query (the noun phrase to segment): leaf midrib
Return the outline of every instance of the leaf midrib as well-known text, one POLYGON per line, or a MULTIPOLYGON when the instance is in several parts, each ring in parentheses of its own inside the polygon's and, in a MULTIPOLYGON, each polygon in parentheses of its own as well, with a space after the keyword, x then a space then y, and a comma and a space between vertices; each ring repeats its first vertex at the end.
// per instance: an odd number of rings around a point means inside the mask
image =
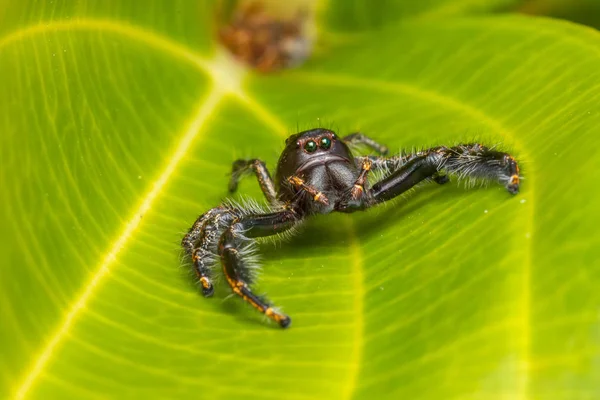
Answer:
POLYGON ((12 33, 0 40, 0 50, 29 36, 51 32, 79 30, 97 30, 119 34, 159 50, 164 51, 195 66, 200 72, 207 73, 212 79, 212 87, 207 97, 202 99, 189 123, 173 155, 169 157, 164 169, 128 220, 120 235, 115 240, 104 258, 67 311, 63 320, 59 325, 25 374, 22 381, 15 390, 15 398, 20 399, 25 398, 56 350, 68 333, 73 323, 79 314, 85 307, 97 288, 110 271, 111 266, 139 225, 143 215, 151 209, 153 203, 198 135, 202 127, 222 100, 229 94, 245 99, 249 97, 239 90, 245 74, 241 69, 221 64, 229 62, 220 53, 213 59, 206 59, 190 49, 147 30, 107 20, 88 20, 64 21, 35 25, 12 33), (238 73, 224 75, 223 71, 233 71, 238 73), (237 77, 237 82, 232 81, 237 77))
MULTIPOLYGON (((5 47, 26 37, 49 32, 80 30, 96 30, 119 34, 172 55, 195 66, 200 72, 207 73, 212 80, 212 87, 207 97, 201 101, 174 153, 169 159, 166 166, 134 212, 102 261, 78 294, 59 325, 25 374, 22 381, 15 391, 15 398, 20 399, 25 398, 52 357, 54 352, 67 336, 80 311, 84 309, 110 271, 112 265, 140 224, 143 215, 147 213, 187 151, 197 137, 201 127, 226 96, 232 95, 242 101, 248 109, 269 125, 276 132, 285 133, 284 124, 241 89, 241 84, 245 76, 244 71, 234 65, 226 55, 218 51, 213 59, 207 59, 188 48, 145 29, 104 20, 86 19, 66 22, 62 21, 35 25, 15 32, 0 40, 0 51, 5 47)), ((362 257, 354 229, 349 229, 354 271, 356 322, 355 337, 349 382, 346 386, 346 398, 351 398, 355 390, 360 363, 360 357, 363 346, 362 303, 363 291, 362 257)))
MULTIPOLYGON (((141 215, 150 209, 154 200, 167 182, 171 174, 199 132, 199 127, 204 124, 212 112, 226 95, 233 95, 242 101, 257 115, 280 132, 284 131, 284 126, 270 113, 240 88, 244 74, 239 75, 237 81, 232 81, 231 76, 223 73, 223 68, 216 66, 224 60, 218 55, 211 59, 207 59, 178 43, 165 38, 145 29, 106 20, 87 20, 63 21, 36 25, 14 32, 0 40, 0 51, 5 47, 28 36, 49 32, 76 30, 98 30, 117 33, 173 55, 194 65, 202 72, 209 74, 214 84, 207 98, 202 101, 175 153, 169 160, 167 166, 132 216, 121 234, 115 241, 111 249, 71 308, 64 321, 26 376, 16 393, 17 398, 24 397, 49 360, 54 350, 64 338, 74 320, 93 294, 103 278, 110 272, 110 266, 138 227, 141 215)), ((474 107, 438 93, 431 92, 412 85, 363 80, 353 78, 347 79, 325 74, 312 74, 310 78, 318 77, 324 83, 351 86, 357 85, 378 90, 391 90, 445 104, 451 108, 458 109, 473 118, 482 120, 497 132, 516 141, 513 135, 497 121, 474 107)), ((352 397, 360 367, 360 355, 365 344, 357 340, 356 372, 347 393, 348 397, 352 397)), ((526 275, 528 280, 531 266, 530 246, 526 246, 526 275)), ((362 259, 356 256, 354 266, 356 272, 362 272, 362 259)), ((523 328, 529 337, 529 314, 523 317, 523 328)), ((532 228, 533 212, 530 204, 528 216, 528 225, 532 228)), ((528 203, 533 203, 533 190, 530 186, 528 191, 530 198, 528 203)), ((302 73, 289 73, 289 77, 302 78, 302 73)), ((356 324, 361 327, 357 339, 363 338, 362 324, 356 324)), ((356 254, 360 253, 358 244, 353 248, 356 254)), ((525 311, 529 313, 529 303, 523 305, 525 311)), ((362 274, 354 274, 359 277, 356 281, 362 281, 362 274)), ((521 394, 526 395, 526 384, 521 394)), ((523 288, 529 289, 529 281, 523 288)), ((230 66, 224 69, 231 70, 230 66)))

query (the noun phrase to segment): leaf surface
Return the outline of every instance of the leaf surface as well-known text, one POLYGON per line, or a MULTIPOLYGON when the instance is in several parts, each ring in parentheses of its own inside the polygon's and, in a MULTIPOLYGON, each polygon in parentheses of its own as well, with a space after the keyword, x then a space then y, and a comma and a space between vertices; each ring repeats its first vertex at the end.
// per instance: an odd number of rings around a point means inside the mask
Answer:
MULTIPOLYGON (((593 251, 597 248, 598 192, 591 184, 599 178, 598 89, 600 74, 600 37, 595 31, 555 21, 519 17, 475 18, 413 23, 379 32, 368 33, 311 60, 305 67, 273 76, 256 76, 242 71, 204 39, 211 28, 184 2, 175 4, 179 21, 167 13, 145 18, 118 3, 97 18, 89 9, 68 11, 82 17, 45 22, 23 15, 29 26, 0 38, 0 77, 0 95, 2 236, 0 397, 53 398, 139 397, 286 398, 597 398, 600 373, 598 312, 600 267, 593 251), (287 134, 319 123, 344 133, 359 129, 395 149, 454 143, 475 138, 510 149, 523 163, 523 192, 514 198, 497 186, 467 191, 457 184, 421 187, 410 196, 362 214, 322 216, 309 221, 298 237, 280 245, 263 245, 264 269, 259 288, 294 318, 291 330, 274 329, 220 285, 214 299, 204 299, 180 262, 179 241, 196 216, 222 201, 232 160, 241 157, 261 157, 273 168, 287 134), (181 27, 197 26, 199 31, 185 31, 181 27)), ((261 194, 252 179, 246 179, 239 190, 257 199, 261 194)))
POLYGON ((484 14, 492 12, 505 10, 521 2, 517 0, 431 0, 409 1, 381 0, 328 0, 326 8, 323 13, 324 19, 328 28, 332 30, 347 31, 348 33, 374 29, 399 23, 405 20, 431 20, 444 19, 467 14, 484 14))

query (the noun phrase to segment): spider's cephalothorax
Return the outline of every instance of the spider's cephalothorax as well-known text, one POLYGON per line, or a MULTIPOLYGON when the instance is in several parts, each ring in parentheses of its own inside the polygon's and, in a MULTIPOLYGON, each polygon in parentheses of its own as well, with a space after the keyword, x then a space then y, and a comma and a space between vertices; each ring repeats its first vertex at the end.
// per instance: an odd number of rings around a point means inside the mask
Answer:
POLYGON ((254 172, 269 203, 269 209, 252 206, 242 206, 228 201, 200 216, 182 241, 183 249, 190 255, 204 295, 208 297, 213 294, 213 267, 220 262, 226 279, 234 292, 284 328, 291 324, 290 318, 253 293, 250 287, 255 278, 256 262, 256 239, 288 232, 304 218, 317 213, 325 214, 333 211, 352 212, 365 209, 398 196, 422 181, 429 180, 442 184, 449 181, 447 174, 464 178, 496 181, 504 185, 511 194, 517 194, 520 182, 519 168, 513 156, 476 143, 464 144, 450 147, 440 146, 415 153, 386 157, 388 148, 357 132, 339 139, 331 130, 319 128, 298 133, 288 138, 278 163, 275 182, 271 177, 264 163, 258 159, 234 161, 229 189, 232 194, 236 189, 240 178, 247 172, 254 172), (376 151, 380 156, 353 156, 349 146, 366 145, 376 151), (383 171, 383 178, 369 187, 368 174, 374 170, 383 171))

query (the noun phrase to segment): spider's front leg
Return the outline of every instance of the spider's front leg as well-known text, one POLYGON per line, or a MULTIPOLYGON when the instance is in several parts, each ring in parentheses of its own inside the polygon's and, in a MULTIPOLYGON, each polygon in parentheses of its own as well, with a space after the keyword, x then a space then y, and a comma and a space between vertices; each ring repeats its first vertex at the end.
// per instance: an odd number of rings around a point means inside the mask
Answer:
POLYGON ((249 159, 251 160, 237 159, 232 166, 231 178, 229 184, 229 189, 230 193, 234 193, 237 189, 239 181, 244 175, 253 171, 257 178, 260 187, 269 204, 277 204, 276 196, 277 198, 275 187, 273 181, 265 163, 259 159, 249 159))
POLYGON ((438 174, 444 169, 448 174, 457 175, 461 178, 475 178, 489 180, 495 180, 505 185, 506 189, 512 194, 518 193, 520 184, 519 167, 515 159, 509 154, 493 150, 480 144, 475 143, 448 147, 442 146, 429 149, 406 157, 406 162, 400 166, 387 177, 373 185, 370 194, 372 204, 376 204, 393 198, 405 192, 423 180, 430 178, 439 183, 447 183, 447 178, 438 174))
MULTIPOLYGON (((381 169, 394 170, 405 161, 399 158, 389 158, 365 156, 366 157, 359 157, 355 159, 358 166, 360 166, 360 172, 350 191, 349 196, 346 197, 345 201, 340 202, 337 209, 340 211, 349 212, 355 211, 363 208, 369 205, 371 193, 365 189, 369 172, 373 170, 381 169)), ((448 176, 435 173, 430 178, 440 185, 449 182, 448 176)))
POLYGON ((221 259, 226 280, 236 294, 284 328, 288 327, 291 323, 291 319, 286 315, 278 311, 264 299, 253 293, 250 286, 254 279, 252 272, 255 267, 252 263, 251 258, 255 249, 254 238, 274 235, 292 228, 298 221, 298 215, 290 209, 278 212, 237 217, 233 220, 231 224, 222 234, 219 242, 218 253, 221 259))
MULTIPOLYGON (((358 165, 363 165, 366 160, 367 159, 371 161, 371 170, 384 170, 390 173, 397 170, 414 158, 419 156, 416 154, 407 154, 400 156, 395 156, 390 158, 374 156, 365 156, 356 158, 358 165)), ((449 182, 448 176, 439 171, 428 178, 439 184, 445 184, 449 182)))

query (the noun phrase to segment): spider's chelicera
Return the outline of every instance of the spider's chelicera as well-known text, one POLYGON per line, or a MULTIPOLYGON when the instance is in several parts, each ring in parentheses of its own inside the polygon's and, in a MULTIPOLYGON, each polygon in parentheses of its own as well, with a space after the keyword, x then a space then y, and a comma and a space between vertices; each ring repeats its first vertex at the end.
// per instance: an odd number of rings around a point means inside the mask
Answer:
POLYGON ((332 130, 318 128, 290 135, 278 162, 274 181, 262 160, 256 159, 234 161, 229 188, 231 193, 236 191, 240 177, 253 171, 270 206, 266 209, 227 201, 200 216, 183 239, 182 246, 191 258, 204 295, 208 297, 213 294, 213 266, 220 262, 227 282, 236 294, 283 327, 289 327, 291 319, 251 290, 251 286, 255 279, 257 238, 281 234, 289 231, 309 216, 337 211, 346 213, 363 210, 396 197, 422 181, 429 179, 441 185, 449 181, 447 174, 470 179, 492 180, 503 184, 512 195, 518 192, 520 183, 519 168, 514 158, 510 155, 476 143, 464 144, 450 147, 440 146, 410 154, 386 157, 388 148, 357 132, 340 139, 332 130), (349 146, 366 144, 381 156, 353 156, 349 146), (371 171, 381 171, 383 177, 371 186, 367 180, 371 171))

